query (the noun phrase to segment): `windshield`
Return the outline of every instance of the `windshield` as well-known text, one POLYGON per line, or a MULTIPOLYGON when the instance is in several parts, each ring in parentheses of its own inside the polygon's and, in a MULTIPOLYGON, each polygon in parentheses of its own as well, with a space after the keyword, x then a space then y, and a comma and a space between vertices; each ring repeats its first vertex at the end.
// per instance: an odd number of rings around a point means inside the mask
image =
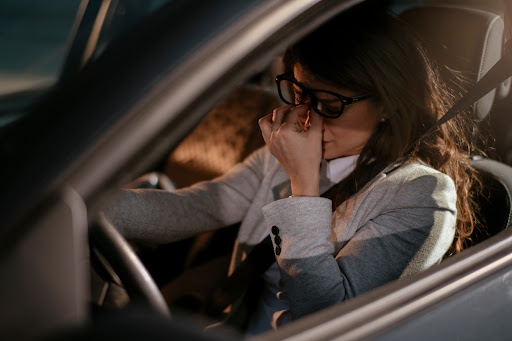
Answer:
POLYGON ((29 106, 61 79, 72 77, 86 64, 98 57, 113 39, 169 1, 165 0, 138 1, 123 0, 84 1, 76 0, 54 1, 42 1, 29 0, 21 2, 13 0, 5 0, 0 3, 0 45, 4 53, 0 54, 0 128, 4 128, 10 123, 23 116, 29 106))
POLYGON ((0 3, 0 44, 4 53, 0 54, 0 95, 37 88, 44 87, 55 82, 66 53, 67 43, 80 2, 79 0, 59 1, 23 1, 5 0, 0 3))

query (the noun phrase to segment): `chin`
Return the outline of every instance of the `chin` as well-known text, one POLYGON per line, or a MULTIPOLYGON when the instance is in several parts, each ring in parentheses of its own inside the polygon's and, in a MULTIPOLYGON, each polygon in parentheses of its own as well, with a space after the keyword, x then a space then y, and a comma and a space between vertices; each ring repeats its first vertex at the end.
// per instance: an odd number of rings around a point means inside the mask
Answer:
POLYGON ((330 160, 338 158, 342 156, 343 155, 338 155, 331 153, 324 153, 323 156, 324 159, 329 161, 330 160))
POLYGON ((343 153, 341 153, 334 151, 329 148, 325 148, 325 145, 323 148, 323 158, 327 160, 335 159, 340 157, 343 156, 343 153))

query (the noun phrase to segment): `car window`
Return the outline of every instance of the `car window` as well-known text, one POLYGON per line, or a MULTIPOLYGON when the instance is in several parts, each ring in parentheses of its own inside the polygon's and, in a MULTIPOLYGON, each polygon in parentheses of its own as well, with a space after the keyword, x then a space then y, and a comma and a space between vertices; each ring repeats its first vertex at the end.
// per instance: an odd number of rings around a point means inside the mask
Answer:
POLYGON ((104 14, 104 19, 98 39, 98 41, 91 56, 93 59, 98 57, 104 50, 110 41, 123 32, 138 23, 139 21, 148 16, 170 1, 171 0, 150 0, 146 1, 122 0, 117 1, 112 1, 109 5, 104 14))
POLYGON ((2 49, 0 56, 0 127, 9 123, 20 115, 18 108, 37 98, 38 89, 47 87, 55 82, 66 53, 67 43, 80 2, 79 0, 59 1, 47 1, 43 2, 31 0, 21 2, 13 0, 0 1, 0 45, 2 49))
POLYGON ((41 2, 33 0, 19 2, 12 0, 0 1, 0 45, 5 52, 0 55, 0 129, 22 116, 29 106, 33 103, 64 75, 68 77, 79 71, 84 65, 98 57, 113 39, 168 2, 169 0, 134 1, 130 0, 107 0, 91 2, 78 0, 41 2))
POLYGON ((66 53, 67 41, 72 29, 76 13, 80 4, 79 0, 41 2, 33 0, 20 2, 12 0, 0 1, 0 44, 3 52, 0 56, 0 95, 45 86, 55 81, 66 53))

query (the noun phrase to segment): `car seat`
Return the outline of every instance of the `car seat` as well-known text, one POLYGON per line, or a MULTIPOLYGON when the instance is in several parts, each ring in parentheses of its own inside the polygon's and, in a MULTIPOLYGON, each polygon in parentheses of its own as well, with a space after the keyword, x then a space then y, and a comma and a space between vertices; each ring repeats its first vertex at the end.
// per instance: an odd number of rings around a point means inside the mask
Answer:
MULTIPOLYGON (((504 38, 504 23, 502 18, 499 14, 477 9, 451 6, 423 6, 408 9, 399 14, 400 18, 408 24, 419 35, 430 54, 439 66, 445 66, 450 69, 462 72, 471 84, 477 82, 501 57, 504 38)), ((483 190, 475 194, 481 210, 477 213, 486 230, 475 231, 471 238, 471 246, 495 234, 510 225, 512 213, 512 168, 504 163, 479 155, 473 155, 472 166, 478 170, 482 178, 483 190)), ((488 133, 483 127, 491 112, 495 102, 506 97, 510 91, 510 79, 476 102, 471 109, 474 119, 482 134, 488 133)), ((456 81, 449 72, 442 74, 446 83, 453 85, 456 81)))
POLYGON ((202 180, 210 179, 226 172, 252 152, 264 144, 258 125, 258 119, 270 113, 280 105, 278 97, 273 93, 264 89, 259 84, 250 84, 237 89, 211 111, 189 136, 170 154, 166 167, 166 173, 172 180, 178 188, 187 186, 202 180))

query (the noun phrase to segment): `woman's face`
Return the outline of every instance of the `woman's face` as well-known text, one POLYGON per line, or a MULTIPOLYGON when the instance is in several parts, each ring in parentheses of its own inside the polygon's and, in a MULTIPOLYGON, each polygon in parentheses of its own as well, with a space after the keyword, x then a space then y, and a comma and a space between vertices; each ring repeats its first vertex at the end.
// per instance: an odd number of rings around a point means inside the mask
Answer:
MULTIPOLYGON (((383 116, 382 109, 377 107, 369 100, 362 100, 364 101, 346 105, 341 116, 335 119, 323 118, 323 158, 327 160, 333 159, 345 156, 355 155, 360 153, 374 131, 379 121, 383 116)), ((299 65, 295 65, 293 71, 296 80, 309 88, 332 91, 347 97, 363 95, 346 89, 341 89, 318 80, 315 76, 304 69, 299 65)), ((312 108, 309 115, 318 115, 312 108)))

